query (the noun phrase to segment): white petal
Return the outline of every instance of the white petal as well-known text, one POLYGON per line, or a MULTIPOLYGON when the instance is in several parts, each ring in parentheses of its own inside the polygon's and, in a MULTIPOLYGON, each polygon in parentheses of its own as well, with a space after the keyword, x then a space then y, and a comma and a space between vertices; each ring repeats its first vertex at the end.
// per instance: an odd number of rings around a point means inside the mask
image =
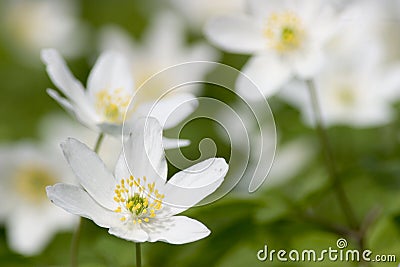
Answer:
POLYGON ((161 241, 173 244, 183 244, 193 242, 206 237, 211 233, 209 229, 204 225, 198 221, 184 216, 174 216, 167 219, 160 220, 154 221, 154 226, 150 224, 144 224, 143 227, 148 233, 149 237, 149 242, 161 241))
POLYGON ((148 235, 139 225, 135 225, 131 223, 126 223, 119 227, 113 227, 109 229, 109 233, 118 237, 121 238, 125 239, 129 241, 138 242, 144 242, 148 240, 148 235))
POLYGON ((223 158, 211 158, 201 162, 176 174, 171 178, 162 190, 165 195, 163 203, 164 205, 168 205, 169 209, 168 214, 177 214, 193 206, 212 193, 221 185, 228 170, 228 165, 223 158))
MULTIPOLYGON (((161 63, 162 68, 170 67, 168 65, 179 63, 179 59, 175 58, 182 53, 182 49, 184 49, 185 37, 184 25, 178 16, 171 12, 164 11, 156 15, 143 39, 145 50, 146 48, 146 54, 154 60, 161 63), (174 61, 178 59, 178 62, 174 61)), ((160 71, 160 69, 154 71, 160 71)))
MULTIPOLYGON (((134 177, 139 178, 146 176, 148 182, 153 181, 165 182, 167 175, 167 164, 165 159, 162 141, 162 129, 158 121, 153 118, 140 118, 135 122, 130 134, 124 144, 124 150, 130 172, 134 177)), ((124 177, 117 177, 117 179, 126 178, 124 177)))
POLYGON ((245 16, 223 16, 212 19, 205 27, 205 34, 210 41, 219 47, 229 52, 251 54, 265 49, 267 44, 265 39, 262 34, 262 30, 257 23, 257 21, 245 16))
POLYGON ((382 84, 381 88, 383 96, 390 100, 391 101, 396 101, 399 99, 400 95, 400 64, 395 64, 397 65, 393 66, 387 70, 384 71, 386 71, 383 76, 382 80, 382 84))
POLYGON ((102 53, 92 70, 89 76, 87 85, 89 93, 92 99, 95 99, 97 93, 101 90, 110 90, 121 89, 129 95, 131 95, 134 89, 134 84, 131 67, 128 63, 125 57, 121 54, 117 52, 111 51, 106 52, 102 53))
POLYGON ((301 51, 301 53, 296 56, 294 63, 294 69, 295 73, 299 78, 306 79, 311 79, 321 69, 324 61, 323 53, 321 49, 313 47, 314 48, 309 48, 303 51, 301 51))
POLYGON ((118 225, 120 223, 118 214, 114 212, 103 207, 92 198, 90 197, 88 193, 79 187, 73 185, 63 184, 57 184, 53 186, 48 186, 46 189, 48 197, 54 204, 62 208, 68 212, 77 215, 90 219, 98 225, 102 227, 108 228, 112 226, 118 225))
POLYGON ((72 74, 68 68, 65 62, 59 53, 54 49, 45 49, 41 51, 41 55, 42 61, 46 64, 47 68, 47 72, 50 78, 53 82, 66 96, 72 100, 77 103, 84 98, 84 90, 82 85, 72 74))
POLYGON ((59 93, 52 89, 48 88, 46 91, 50 97, 54 99, 57 102, 69 113, 73 115, 75 115, 74 108, 69 101, 61 96, 60 95, 59 93))
POLYGON ((280 12, 286 8, 288 4, 286 0, 267 0, 269 1, 261 0, 248 0, 248 4, 250 13, 259 18, 267 18, 271 13, 276 12, 280 12))
POLYGON ((65 156, 68 162, 78 179, 80 183, 91 196, 101 205, 111 210, 115 208, 116 204, 113 200, 113 198, 116 182, 113 176, 106 167, 96 153, 91 150, 84 144, 72 138, 68 138, 65 142, 61 144, 65 156))
POLYGON ((49 242, 54 234, 54 230, 50 229, 52 227, 51 222, 46 216, 45 212, 37 209, 29 209, 26 207, 20 207, 15 209, 13 213, 9 215, 6 222, 8 243, 11 248, 19 253, 27 256, 31 256, 40 253, 49 242))
POLYGON ((131 174, 128 167, 125 155, 126 154, 122 151, 115 166, 115 177, 117 177, 119 179, 124 179, 129 178, 131 174))
POLYGON ((93 112, 88 111, 88 108, 81 109, 80 106, 74 106, 66 99, 61 96, 56 91, 51 89, 47 89, 47 93, 57 102, 69 113, 75 117, 76 117, 79 122, 86 126, 90 128, 95 129, 95 122, 99 119, 95 116, 93 116, 93 112))
POLYGON ((250 79, 259 89, 264 96, 269 97, 276 93, 284 84, 290 80, 292 76, 292 72, 289 66, 285 64, 278 58, 271 54, 266 54, 252 57, 244 67, 242 71, 245 75, 240 75, 236 82, 236 88, 238 93, 244 98, 252 100, 260 100, 260 92, 251 89, 254 87, 249 80, 250 79))
POLYGON ((169 149, 173 149, 183 147, 189 146, 191 142, 189 141, 191 140, 183 139, 174 139, 163 137, 163 146, 165 150, 169 149))
POLYGON ((191 94, 185 93, 172 93, 160 99, 155 102, 150 102, 143 104, 138 108, 137 113, 141 116, 148 116, 156 118, 160 123, 163 129, 168 129, 174 127, 180 123, 197 108, 198 102, 195 96, 191 94))

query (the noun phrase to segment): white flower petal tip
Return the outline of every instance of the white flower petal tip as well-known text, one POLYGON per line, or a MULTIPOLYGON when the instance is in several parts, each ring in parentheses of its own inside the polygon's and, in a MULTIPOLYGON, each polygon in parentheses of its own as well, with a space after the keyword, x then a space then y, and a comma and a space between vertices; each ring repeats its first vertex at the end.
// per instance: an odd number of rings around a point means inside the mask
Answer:
POLYGON ((45 48, 47 49, 42 49, 40 54, 41 58, 42 61, 46 64, 50 64, 53 60, 55 58, 61 57, 61 56, 57 50, 50 48, 45 48))
POLYGON ((149 234, 149 242, 154 242, 159 241, 166 242, 172 244, 182 244, 194 242, 204 238, 210 235, 211 231, 203 224, 198 221, 188 217, 184 216, 174 216, 174 217, 159 222, 161 226, 158 232, 153 233, 149 234))
POLYGON ((223 158, 212 158, 204 161, 176 174, 166 183, 167 167, 163 149, 162 132, 161 126, 156 118, 139 118, 125 142, 125 147, 117 163, 114 176, 107 170, 96 154, 79 141, 69 138, 62 145, 65 156, 83 188, 64 184, 58 184, 46 188, 48 196, 53 203, 71 213, 91 219, 101 227, 109 228, 109 233, 118 237, 135 242, 152 242, 161 241, 173 244, 182 244, 196 241, 210 235, 210 230, 198 221, 182 216, 174 216, 194 205, 213 192, 221 185, 228 169, 228 165, 223 158), (170 202, 179 205, 171 206, 170 202))

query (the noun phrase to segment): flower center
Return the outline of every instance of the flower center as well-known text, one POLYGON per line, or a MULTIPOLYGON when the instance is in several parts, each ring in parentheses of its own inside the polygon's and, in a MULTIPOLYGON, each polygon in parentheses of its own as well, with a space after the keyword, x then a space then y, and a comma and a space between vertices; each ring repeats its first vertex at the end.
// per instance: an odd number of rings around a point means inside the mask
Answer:
POLYGON ((123 93, 122 88, 118 88, 111 91, 106 89, 102 90, 96 94, 96 108, 98 112, 102 114, 105 120, 112 123, 122 123, 124 118, 125 113, 130 101, 131 96, 123 93))
POLYGON ((356 99, 356 97, 354 93, 351 89, 351 88, 346 87, 344 88, 338 89, 336 93, 336 97, 339 102, 340 103, 346 106, 350 106, 354 104, 356 99))
POLYGON ((27 165, 19 168, 16 173, 14 180, 16 189, 19 194, 28 200, 34 202, 40 202, 48 200, 45 193, 45 187, 51 184, 55 184, 57 181, 54 177, 53 173, 49 170, 35 165, 27 165))
POLYGON ((152 218, 156 217, 157 212, 162 209, 162 202, 164 195, 160 194, 156 188, 155 190, 155 183, 147 183, 146 177, 136 179, 131 175, 128 179, 121 179, 120 183, 116 185, 114 201, 118 203, 118 207, 114 211, 122 214, 120 220, 122 221, 131 220, 134 224, 148 223, 152 218), (147 185, 147 191, 145 190, 147 185))
POLYGON ((268 18, 264 32, 265 37, 267 38, 270 46, 277 51, 281 53, 293 51, 300 47, 304 38, 305 33, 300 19, 297 15, 289 11, 285 11, 280 13, 272 13, 268 18))

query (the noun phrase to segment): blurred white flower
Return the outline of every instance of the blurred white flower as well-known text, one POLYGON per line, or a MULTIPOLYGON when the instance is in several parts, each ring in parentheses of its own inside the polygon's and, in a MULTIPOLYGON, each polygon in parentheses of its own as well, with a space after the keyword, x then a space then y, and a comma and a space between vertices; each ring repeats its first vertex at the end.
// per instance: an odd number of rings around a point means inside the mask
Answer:
POLYGON ((41 49, 49 47, 54 47, 69 57, 78 55, 81 51, 83 46, 83 38, 85 27, 77 18, 77 7, 75 1, 63 0, 14 0, 2 2, 2 9, 3 25, 7 36, 7 40, 13 48, 20 48, 17 54, 22 52, 25 62, 27 54, 33 59, 37 59, 41 49))
MULTIPOLYGON (((393 117, 392 103, 399 99, 400 79, 400 66, 389 66, 382 64, 382 46, 372 44, 372 40, 356 42, 350 41, 357 35, 358 27, 351 30, 342 32, 341 40, 336 41, 329 57, 329 65, 314 79, 319 103, 322 109, 322 119, 327 126, 336 125, 346 125, 356 127, 367 127, 383 125, 389 122, 393 117), (349 38, 343 37, 346 33, 350 34, 349 38)), ((293 81, 280 93, 281 97, 301 109, 305 123, 315 125, 311 102, 308 91, 303 81, 293 81)), ((347 29, 351 28, 349 24, 347 29)))
POLYGON ((54 234, 61 230, 72 229, 78 219, 63 211, 57 209, 49 203, 46 197, 45 188, 48 184, 59 182, 69 182, 73 181, 73 175, 65 163, 62 159, 59 149, 54 149, 57 151, 50 151, 30 142, 22 142, 14 145, 5 145, 0 148, 0 197, 2 204, 0 207, 1 220, 5 223, 7 240, 10 248, 19 253, 26 255, 33 255, 41 252, 50 241, 54 234))
POLYGON ((83 144, 74 139, 68 139, 63 145, 64 154, 70 166, 75 173, 83 188, 74 185, 62 184, 47 187, 47 195, 53 203, 70 212, 91 219, 98 225, 109 229, 109 233, 127 240, 137 242, 149 242, 162 241, 175 244, 181 244, 195 241, 207 236, 210 232, 204 225, 197 221, 184 216, 175 216, 194 205, 217 189, 223 181, 228 168, 224 159, 214 158, 204 161, 176 174, 167 183, 167 166, 162 145, 162 128, 158 121, 153 118, 139 120, 126 142, 124 151, 121 155, 116 166, 114 176, 106 168, 97 155, 83 144))
POLYGON ((359 27, 359 33, 353 31, 354 34, 361 36, 361 34, 365 34, 369 42, 371 39, 374 43, 379 42, 382 47, 383 45, 383 51, 384 61, 388 63, 392 63, 400 60, 400 33, 398 30, 400 15, 400 1, 396 0, 384 0, 380 1, 368 0, 362 1, 349 1, 346 7, 344 19, 353 23, 357 23, 359 27))
MULTIPOLYGON (((302 79, 311 79, 321 68, 324 61, 324 44, 336 33, 337 16, 327 2, 323 1, 305 0, 301 1, 293 0, 249 0, 250 15, 236 14, 222 16, 211 20, 205 27, 205 34, 211 42, 229 52, 254 55, 243 68, 243 72, 258 85, 265 96, 269 96, 273 94, 294 77, 298 77, 302 79)), ((257 100, 258 96, 249 92, 246 81, 246 77, 240 76, 236 85, 238 92, 249 99, 257 100)))
MULTIPOLYGON (((210 46, 202 42, 198 42, 187 45, 183 22, 174 15, 165 11, 163 13, 155 15, 155 19, 150 25, 144 35, 142 42, 139 43, 132 39, 130 35, 121 28, 111 25, 104 27, 100 33, 99 44, 101 51, 115 50, 123 54, 132 62, 132 69, 137 87, 139 87, 148 79, 155 74, 169 67, 179 64, 192 61, 213 61, 217 59, 216 51, 210 46)), ((163 93, 170 89, 169 85, 177 86, 181 79, 180 75, 170 75, 169 81, 160 81, 159 85, 148 92, 145 92, 145 98, 157 98, 161 97, 163 93)), ((194 81, 200 81, 209 70, 202 65, 195 69, 191 68, 185 75, 194 81)), ((202 84, 190 85, 191 92, 195 92, 202 84)), ((178 89, 177 93, 181 92, 178 89)))
MULTIPOLYGON (((102 53, 92 70, 89 76, 86 91, 83 86, 71 73, 62 57, 56 50, 50 49, 42 50, 42 59, 47 66, 47 71, 49 76, 54 83, 62 92, 66 98, 63 97, 53 89, 47 89, 48 94, 53 98, 65 109, 76 117, 79 122, 96 131, 116 135, 121 134, 124 121, 126 118, 125 125, 128 128, 139 116, 153 116, 162 122, 168 121, 163 124, 165 129, 173 127, 180 122, 197 107, 197 101, 193 101, 194 96, 188 93, 173 94, 167 98, 142 99, 134 98, 132 104, 130 102, 135 93, 135 87, 130 66, 123 54, 113 51, 109 51, 102 53), (179 107, 180 115, 172 118, 168 117, 171 111, 179 107)), ((167 146, 180 146, 187 145, 188 141, 168 140, 167 146)))
MULTIPOLYGON (((61 230, 72 230, 78 219, 65 212, 62 212, 49 203, 46 196, 45 187, 50 184, 61 182, 74 183, 76 179, 63 158, 59 144, 68 137, 73 136, 81 139, 90 144, 95 144, 96 134, 65 115, 51 114, 43 118, 39 125, 39 133, 40 141, 35 143, 26 141, 14 144, 10 143, 0 146, 0 199, 2 203, 0 207, 0 222, 5 223, 8 243, 13 250, 25 255, 33 255, 41 252, 50 241, 54 234, 61 230)), ((122 147, 121 140, 106 136, 103 141, 100 151, 100 155, 109 168, 115 165, 122 147)))
POLYGON ((174 8, 178 10, 185 18, 193 28, 200 29, 203 27, 207 20, 215 16, 219 15, 237 13, 241 12, 245 6, 245 0, 221 0, 217 1, 213 0, 193 0, 189 1, 183 0, 170 0, 170 1, 174 8))
POLYGON ((274 122, 262 121, 257 122, 248 110, 239 106, 233 106, 231 110, 235 110, 238 117, 229 110, 224 110, 217 115, 218 121, 225 127, 225 131, 220 131, 221 137, 226 141, 226 133, 228 135, 232 152, 230 160, 231 164, 227 179, 234 179, 239 176, 240 178, 237 188, 239 192, 247 192, 249 183, 254 177, 260 177, 268 175, 262 187, 264 189, 275 187, 283 184, 293 178, 309 164, 315 152, 307 138, 301 137, 284 143, 276 142, 274 122), (248 162, 243 165, 237 164, 233 164, 233 157, 240 157, 239 161, 248 162), (239 116, 242 121, 238 121, 239 116))

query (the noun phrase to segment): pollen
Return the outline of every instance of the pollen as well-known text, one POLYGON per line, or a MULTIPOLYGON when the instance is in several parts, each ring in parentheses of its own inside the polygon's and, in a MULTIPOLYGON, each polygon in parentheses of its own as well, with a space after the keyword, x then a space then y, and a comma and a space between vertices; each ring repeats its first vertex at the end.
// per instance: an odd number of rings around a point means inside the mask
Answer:
POLYGON ((100 113, 103 118, 107 121, 113 123, 120 123, 123 121, 131 96, 123 92, 122 88, 116 88, 118 89, 110 90, 106 89, 102 90, 96 94, 96 104, 95 102, 97 112, 100 113))
POLYGON ((118 205, 114 212, 121 213, 121 221, 124 222, 126 221, 135 224, 147 223, 151 221, 151 219, 156 217, 158 212, 163 208, 163 201, 164 195, 160 193, 156 186, 155 182, 147 183, 147 179, 145 176, 142 179, 131 176, 129 178, 123 179, 116 185, 114 192, 115 194, 113 198, 118 205), (129 221, 125 219, 130 218, 129 221))
POLYGON ((294 13, 289 11, 285 11, 280 13, 272 13, 267 20, 266 25, 264 31, 264 35, 268 40, 268 45, 277 51, 277 52, 282 53, 294 51, 301 47, 304 40, 305 32, 303 28, 302 22, 300 18, 294 13))

